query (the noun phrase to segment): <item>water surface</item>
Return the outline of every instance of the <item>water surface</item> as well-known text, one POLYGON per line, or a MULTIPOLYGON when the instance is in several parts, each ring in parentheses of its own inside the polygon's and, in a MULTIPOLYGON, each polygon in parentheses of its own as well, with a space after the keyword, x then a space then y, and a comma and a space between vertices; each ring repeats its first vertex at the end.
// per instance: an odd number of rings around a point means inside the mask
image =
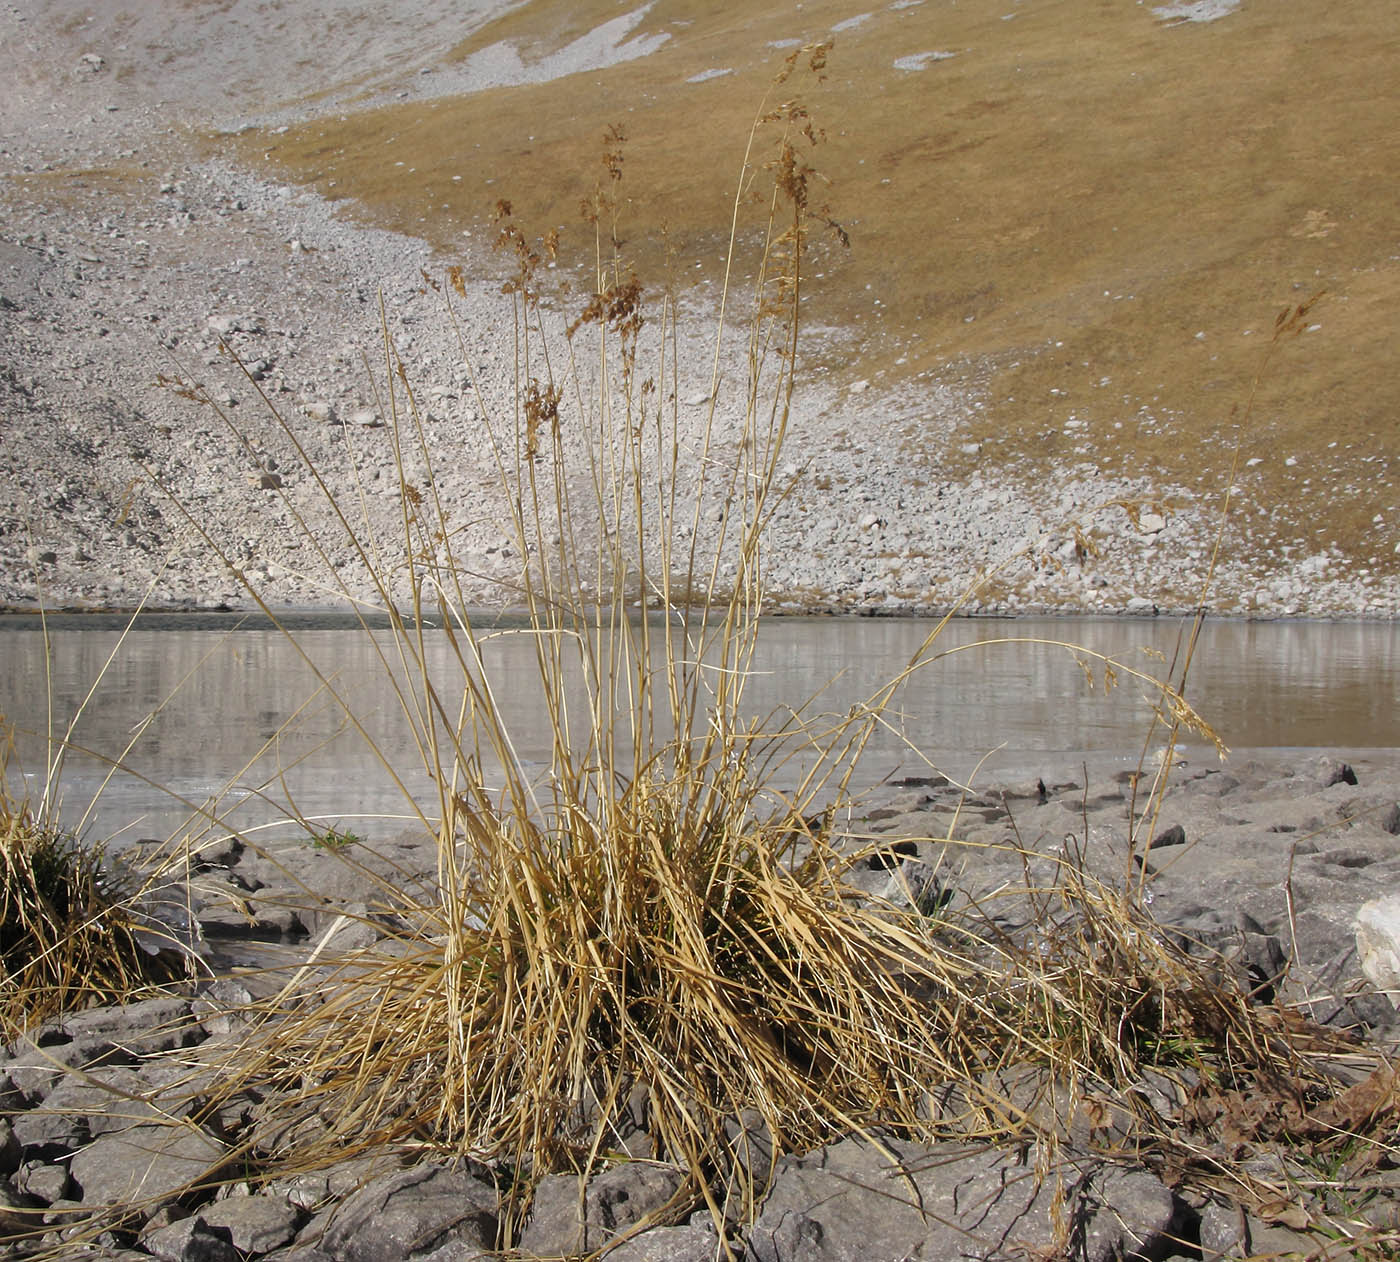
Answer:
MULTIPOLYGON (((277 630, 250 629, 231 614, 169 618, 128 632, 86 620, 51 623, 49 659, 35 624, 0 618, 0 711, 18 730, 18 757, 33 794, 42 791, 46 730, 73 731, 62 783, 64 818, 95 835, 125 839, 168 834, 197 806, 217 800, 235 827, 274 817, 290 799, 305 816, 350 823, 360 816, 407 816, 410 809, 385 764, 422 800, 431 788, 379 655, 391 638, 304 619, 293 644, 277 630), (356 731, 318 681, 312 664, 347 703, 364 731, 356 731)), ((994 773, 1050 754, 1098 753, 1136 761, 1151 717, 1150 689, 1131 677, 1128 666, 1161 676, 1179 656, 1182 625, 1173 620, 1021 618, 954 621, 939 637, 931 660, 903 687, 864 755, 861 781, 927 771, 925 760, 957 778, 994 773), (1104 662, 1049 642, 1080 644, 1117 662, 1117 684, 1106 692, 1104 662)), ((1400 628, 1384 623, 1220 622, 1206 624, 1187 679, 1186 693, 1231 747, 1362 749, 1400 747, 1393 702, 1400 684, 1400 628)), ((775 618, 764 623, 745 699, 749 714, 840 713, 872 696, 913 657, 934 625, 925 619, 775 618)), ((510 714, 516 755, 534 773, 546 765, 549 728, 538 694, 532 641, 516 632, 489 641, 486 665, 493 689, 510 714)), ((427 631, 431 676, 451 707, 461 695, 461 680, 441 631, 427 631)), ((360 825, 369 834, 392 826, 378 817, 360 825)))

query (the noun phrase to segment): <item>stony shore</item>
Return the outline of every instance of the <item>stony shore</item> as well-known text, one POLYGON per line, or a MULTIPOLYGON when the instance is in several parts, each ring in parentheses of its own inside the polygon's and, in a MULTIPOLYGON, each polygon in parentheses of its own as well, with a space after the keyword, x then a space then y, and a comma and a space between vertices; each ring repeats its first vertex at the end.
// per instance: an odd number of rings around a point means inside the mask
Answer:
MULTIPOLYGON (((283 985, 267 968, 331 961, 339 952, 387 950, 404 926, 385 903, 376 872, 433 871, 432 843, 410 835, 345 855, 293 841, 260 853, 233 840, 204 847, 176 897, 194 907, 201 951, 217 975, 190 988, 121 1008, 68 1013, 15 1041, 0 1064, 0 1232, 39 1231, 51 1257, 324 1260, 463 1259, 498 1255, 499 1171, 403 1148, 310 1171, 227 1170, 247 1123, 275 1108, 278 1092, 255 1085, 215 1114, 199 1111, 199 1072, 241 1034, 244 1004, 283 985), (204 1192, 186 1188, 209 1167, 217 1173, 204 1192)), ((1266 1009, 1278 1004, 1332 1032, 1338 1089, 1367 1090, 1400 1032, 1395 1008, 1361 968, 1354 929, 1359 908, 1400 880, 1400 767, 1393 754, 1355 753, 1347 761, 1269 756, 1231 766, 1178 764, 1160 815, 1137 822, 1137 847, 1130 847, 1134 776, 1052 758, 1026 775, 967 794, 941 780, 905 780, 867 801, 847 826, 852 843, 875 848, 852 875, 870 894, 899 901, 936 887, 943 915, 980 903, 1009 934, 1025 922, 1023 855, 1037 884, 1072 857, 1107 883, 1139 882, 1152 916, 1229 962, 1266 1009)), ((1013 1260, 1038 1247, 1074 1259, 1333 1256, 1320 1224, 1345 1219, 1354 1231, 1400 1226, 1397 1174, 1384 1154, 1351 1189, 1344 1174, 1321 1180, 1306 1153, 1237 1121, 1230 1156, 1258 1180, 1252 1196, 1205 1195, 1146 1156, 1134 1158, 1106 1131, 1070 1132, 1047 1170, 1035 1149, 844 1139, 752 1169, 765 1189, 754 1221, 716 1225, 685 1170, 656 1154, 595 1171, 582 1195, 572 1175, 545 1178, 513 1243, 524 1257, 572 1256, 617 1242, 608 1256, 638 1262, 721 1257, 721 1232, 733 1254, 757 1262, 961 1256, 1013 1260)), ((1188 1103, 1166 1079, 1135 1085, 1165 1117, 1177 1118, 1188 1103)), ((637 1158, 646 1151, 645 1099, 623 1144, 637 1158)))

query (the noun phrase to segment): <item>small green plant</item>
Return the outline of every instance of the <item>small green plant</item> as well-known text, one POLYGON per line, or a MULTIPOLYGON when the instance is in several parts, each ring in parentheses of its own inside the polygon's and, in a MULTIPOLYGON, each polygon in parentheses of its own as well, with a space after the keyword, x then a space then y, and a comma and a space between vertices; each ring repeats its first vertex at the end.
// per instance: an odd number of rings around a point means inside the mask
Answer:
POLYGON ((351 830, 332 827, 323 832, 311 834, 311 843, 315 849, 333 852, 343 852, 354 846, 363 844, 364 839, 351 830))

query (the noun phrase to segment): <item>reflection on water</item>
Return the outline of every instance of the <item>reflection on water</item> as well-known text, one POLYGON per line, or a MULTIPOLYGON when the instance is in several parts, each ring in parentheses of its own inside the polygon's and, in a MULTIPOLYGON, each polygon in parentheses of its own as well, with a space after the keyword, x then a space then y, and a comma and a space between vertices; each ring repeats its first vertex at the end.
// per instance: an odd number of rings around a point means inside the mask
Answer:
MULTIPOLYGON (((148 779, 197 806, 234 784, 222 810, 242 799, 234 820, 240 827, 271 814, 258 795, 291 796, 305 814, 347 819, 362 812, 407 814, 404 798, 367 748, 366 737, 401 774, 420 765, 375 647, 363 633, 340 629, 302 629, 296 641, 348 703, 366 731, 349 731, 341 707, 322 690, 306 660, 276 631, 237 629, 229 616, 184 629, 98 630, 51 630, 53 718, 59 732, 77 715, 72 740, 93 756, 71 755, 65 774, 64 818, 76 825, 113 759, 137 774, 113 777, 87 825, 94 835, 149 836, 175 829, 188 812, 151 788, 148 779)), ((872 739, 864 769, 872 781, 901 766, 912 771, 911 744, 955 777, 968 775, 985 752, 1004 746, 1002 759, 1035 751, 1137 752, 1146 729, 1148 689, 1119 669, 1117 687, 1104 697, 1102 664, 1035 639, 1078 643, 1152 674, 1164 673, 1177 648, 1180 624, 1168 620, 1018 619, 950 623, 934 647, 935 656, 898 695, 892 725, 872 739)), ((1393 706, 1400 678, 1400 628, 1386 624, 1220 622, 1207 625, 1189 677, 1187 693, 1232 747, 1392 747, 1400 744, 1393 706)), ((808 702, 813 712, 839 713, 872 695, 914 655, 933 623, 900 619, 774 619, 764 624, 747 703, 755 716, 808 702)), ((23 732, 17 741, 26 773, 43 772, 46 676, 42 635, 0 622, 0 712, 23 732)), ((528 764, 543 764, 549 736, 543 708, 530 700, 537 687, 531 644, 521 636, 492 640, 488 665, 495 693, 509 702, 517 753, 528 764)), ((427 633, 433 678, 447 696, 460 695, 460 681, 441 633, 427 633)), ((407 777, 409 790, 422 795, 430 783, 420 771, 407 777)))

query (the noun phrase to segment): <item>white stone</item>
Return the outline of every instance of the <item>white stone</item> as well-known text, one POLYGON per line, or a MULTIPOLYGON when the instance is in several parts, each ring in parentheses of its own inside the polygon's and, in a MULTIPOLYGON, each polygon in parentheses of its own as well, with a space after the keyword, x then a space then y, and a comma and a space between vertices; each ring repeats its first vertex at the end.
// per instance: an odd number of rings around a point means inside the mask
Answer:
MULTIPOLYGON (((1209 23, 1230 15, 1238 9, 1241 0, 1182 0, 1178 2, 1154 7, 1153 13, 1159 20, 1174 25, 1185 23, 1209 23)), ((1198 338, 1204 337, 1203 333, 1197 333, 1198 338)))
POLYGON ((905 72, 916 72, 924 70, 932 63, 953 58, 955 54, 949 51, 938 50, 909 55, 895 59, 893 64, 895 69, 905 72))
POLYGON ((1363 973, 1377 988, 1385 993, 1395 1007, 1400 1008, 1400 895, 1369 901, 1359 909, 1354 926, 1358 957, 1363 973))
POLYGON ((1160 514, 1153 512, 1145 512, 1140 515, 1138 522, 1138 527, 1141 532, 1147 534, 1154 534, 1159 533, 1166 528, 1166 519, 1160 514))

